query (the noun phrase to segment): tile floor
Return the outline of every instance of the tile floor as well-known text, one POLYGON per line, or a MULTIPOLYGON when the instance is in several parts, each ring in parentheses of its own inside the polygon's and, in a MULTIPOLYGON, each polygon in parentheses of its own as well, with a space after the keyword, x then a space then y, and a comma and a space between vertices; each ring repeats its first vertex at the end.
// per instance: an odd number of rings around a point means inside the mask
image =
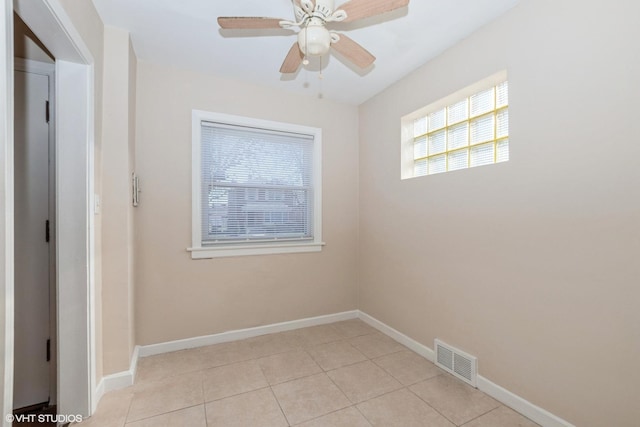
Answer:
POLYGON ((443 427, 533 427, 537 425, 479 391, 454 378, 420 356, 359 320, 349 320, 341 322, 143 358, 139 360, 136 380, 134 386, 105 394, 95 415, 81 423, 81 427, 160 427, 164 426, 213 427, 266 427, 293 426, 316 427, 426 426, 443 427))

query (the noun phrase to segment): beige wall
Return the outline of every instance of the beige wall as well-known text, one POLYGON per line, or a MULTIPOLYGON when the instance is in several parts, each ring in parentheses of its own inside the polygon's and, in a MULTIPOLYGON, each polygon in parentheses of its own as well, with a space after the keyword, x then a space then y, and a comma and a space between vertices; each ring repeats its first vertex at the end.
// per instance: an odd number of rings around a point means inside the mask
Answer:
POLYGON ((104 55, 103 134, 102 159, 103 168, 102 183, 102 284, 104 367, 104 375, 128 370, 135 343, 133 317, 133 252, 134 214, 131 199, 131 176, 134 168, 135 132, 135 78, 136 59, 131 50, 129 32, 106 25, 104 32, 104 55))
POLYGON ((168 68, 142 61, 138 63, 136 163, 141 182, 141 200, 136 215, 136 327, 138 344, 144 345, 356 309, 358 179, 357 108, 310 97, 303 97, 208 75, 168 68), (323 128, 323 238, 327 245, 319 253, 221 258, 210 260, 192 260, 186 249, 191 245, 191 109, 205 110, 323 128))
POLYGON ((479 374, 578 426, 636 426, 640 418, 639 371, 634 367, 640 359, 640 261, 639 134, 640 57, 638 48, 640 7, 636 1, 601 2, 528 0, 360 107, 360 309, 432 348, 436 337, 479 357, 479 374), (509 72, 511 159, 508 163, 400 181, 400 117, 505 68, 509 72))

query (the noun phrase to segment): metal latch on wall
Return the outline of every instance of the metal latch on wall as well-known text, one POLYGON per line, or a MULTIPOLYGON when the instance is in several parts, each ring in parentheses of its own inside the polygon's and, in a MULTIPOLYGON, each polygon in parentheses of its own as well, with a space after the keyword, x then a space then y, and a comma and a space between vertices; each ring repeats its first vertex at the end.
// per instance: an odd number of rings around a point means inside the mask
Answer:
POLYGON ((137 207, 139 203, 139 192, 140 194, 139 180, 138 176, 134 173, 132 173, 132 203, 134 207, 137 207))

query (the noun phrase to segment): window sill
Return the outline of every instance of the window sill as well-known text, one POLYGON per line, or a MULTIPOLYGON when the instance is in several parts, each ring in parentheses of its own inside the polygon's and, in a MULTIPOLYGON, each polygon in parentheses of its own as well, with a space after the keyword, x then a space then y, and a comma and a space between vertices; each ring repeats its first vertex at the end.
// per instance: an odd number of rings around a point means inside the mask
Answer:
POLYGON ((208 259, 222 257, 262 255, 276 254, 299 253, 320 252, 325 244, 324 242, 317 243, 315 242, 306 242, 304 243, 284 243, 262 244, 254 244, 227 246, 209 247, 199 247, 187 248, 187 251, 191 252, 191 259, 208 259))

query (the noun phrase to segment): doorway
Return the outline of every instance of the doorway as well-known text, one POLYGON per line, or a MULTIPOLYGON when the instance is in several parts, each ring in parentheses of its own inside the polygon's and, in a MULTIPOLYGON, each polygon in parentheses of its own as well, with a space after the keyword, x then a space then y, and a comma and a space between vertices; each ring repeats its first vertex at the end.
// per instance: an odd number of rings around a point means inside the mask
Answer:
MULTIPOLYGON (((55 57, 56 190, 57 330, 57 410, 59 414, 78 414, 86 417, 95 410, 96 400, 95 355, 94 236, 93 201, 94 185, 94 109, 96 104, 94 85, 94 60, 90 50, 76 29, 60 0, 16 0, 1 3, 0 10, 0 140, 0 203, 0 315, 3 321, 0 330, 0 375, 3 391, 0 395, 3 416, 13 411, 14 321, 14 184, 13 146, 14 122, 13 88, 14 84, 12 17, 14 10, 33 31, 55 57)), ((4 416, 0 422, 5 427, 9 425, 4 416)))
POLYGON ((14 83, 14 267, 15 274, 14 285, 14 389, 13 410, 41 408, 56 404, 56 342, 55 231, 55 149, 53 122, 54 65, 16 58, 15 62, 14 83))

